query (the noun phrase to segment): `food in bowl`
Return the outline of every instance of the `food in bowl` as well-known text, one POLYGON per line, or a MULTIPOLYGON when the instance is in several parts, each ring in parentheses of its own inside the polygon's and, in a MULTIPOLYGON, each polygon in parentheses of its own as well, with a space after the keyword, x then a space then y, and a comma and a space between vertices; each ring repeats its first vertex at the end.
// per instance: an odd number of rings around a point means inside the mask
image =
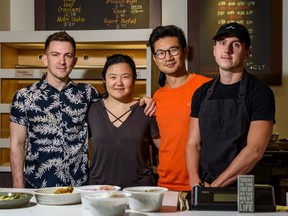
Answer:
POLYGON ((158 211, 161 209, 163 200, 164 194, 168 189, 163 187, 145 186, 137 186, 135 187, 128 187, 123 189, 123 191, 131 194, 132 195, 128 197, 128 201, 130 209, 137 211, 150 212, 154 211, 158 211))
POLYGON ((54 193, 55 194, 61 194, 72 193, 74 188, 71 186, 66 187, 68 188, 60 188, 55 190, 54 193))
POLYGON ((104 191, 93 194, 87 195, 85 197, 87 200, 89 204, 89 208, 93 216, 101 216, 105 215, 114 216, 121 216, 125 214, 125 210, 127 206, 127 202, 128 202, 127 198, 130 194, 126 193, 122 191, 104 191))
POLYGON ((67 187, 50 187, 46 188, 41 188, 34 191, 34 193, 36 200, 38 204, 49 205, 66 205, 77 204, 81 202, 80 192, 75 190, 74 189, 72 193, 67 193, 55 194, 55 191, 59 189, 67 189, 67 187))
POLYGON ((76 187, 75 190, 80 192, 81 196, 81 200, 83 208, 88 209, 89 209, 89 203, 86 197, 84 196, 90 195, 101 192, 106 191, 119 191, 121 188, 119 186, 109 185, 86 185, 88 186, 84 186, 76 187))
POLYGON ((17 193, 6 193, 8 194, 0 195, 0 200, 12 200, 19 199, 21 196, 21 194, 17 193))

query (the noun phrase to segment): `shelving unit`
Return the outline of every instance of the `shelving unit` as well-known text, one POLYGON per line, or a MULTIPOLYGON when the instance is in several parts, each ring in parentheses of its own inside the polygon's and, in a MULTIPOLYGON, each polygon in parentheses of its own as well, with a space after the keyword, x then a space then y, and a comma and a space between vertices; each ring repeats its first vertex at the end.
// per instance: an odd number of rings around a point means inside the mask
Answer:
MULTIPOLYGON (((139 97, 144 95, 151 96, 151 80, 152 60, 150 48, 146 44, 152 29, 145 29, 135 30, 128 30, 106 30, 76 31, 66 31, 73 37, 77 43, 77 52, 78 62, 70 77, 77 82, 81 81, 89 83, 96 87, 98 91, 102 92, 104 91, 100 74, 107 56, 116 53, 123 53, 129 55, 134 59, 137 69, 137 78, 135 90, 135 97, 139 97)), ((0 172, 10 172, 9 159, 9 120, 10 104, 14 95, 17 90, 35 82, 40 79, 46 70, 41 60, 41 56, 44 52, 44 42, 48 36, 55 31, 32 31, 28 32, 0 31, 0 103, 0 129, 1 133, 0 142, 0 172)))

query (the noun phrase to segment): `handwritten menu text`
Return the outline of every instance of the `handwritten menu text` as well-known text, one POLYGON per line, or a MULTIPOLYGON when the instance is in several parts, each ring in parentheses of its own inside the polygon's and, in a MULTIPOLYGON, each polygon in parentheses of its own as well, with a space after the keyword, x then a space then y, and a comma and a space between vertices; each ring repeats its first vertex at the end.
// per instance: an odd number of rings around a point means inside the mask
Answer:
POLYGON ((95 1, 87 0, 56 0, 51 5, 50 1, 47 1, 46 6, 46 30, 67 29, 83 30, 112 29, 132 29, 149 28, 149 0, 99 0, 95 1))

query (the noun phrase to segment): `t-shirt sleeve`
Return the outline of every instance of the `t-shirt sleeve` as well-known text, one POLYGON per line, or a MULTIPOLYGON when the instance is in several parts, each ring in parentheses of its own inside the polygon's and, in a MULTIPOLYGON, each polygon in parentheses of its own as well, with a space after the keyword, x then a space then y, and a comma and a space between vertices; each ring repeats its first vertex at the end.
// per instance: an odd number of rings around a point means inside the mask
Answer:
POLYGON ((150 133, 152 138, 157 138, 161 135, 159 135, 159 131, 158 124, 157 124, 155 116, 153 116, 152 118, 151 116, 150 127, 150 133))
POLYGON ((190 117, 193 117, 198 118, 201 102, 201 88, 198 88, 195 92, 192 97, 191 106, 191 112, 190 117))
POLYGON ((198 88, 194 93, 192 97, 191 104, 191 110, 190 117, 198 118, 201 105, 207 94, 207 92, 208 88, 212 85, 213 81, 214 80, 210 80, 210 81, 205 83, 198 88))
POLYGON ((102 96, 101 95, 96 89, 97 88, 95 88, 91 85, 90 84, 91 92, 91 97, 93 102, 95 102, 99 100, 99 98, 100 100, 102 96))
POLYGON ((25 104, 25 98, 22 94, 21 91, 17 91, 13 98, 10 111, 10 116, 9 120, 12 122, 22 125, 27 126, 27 118, 25 104))
POLYGON ((254 93, 252 93, 251 104, 251 121, 260 120, 272 120, 275 124, 275 100, 273 92, 268 86, 264 85, 264 86, 257 88, 256 89, 254 93))

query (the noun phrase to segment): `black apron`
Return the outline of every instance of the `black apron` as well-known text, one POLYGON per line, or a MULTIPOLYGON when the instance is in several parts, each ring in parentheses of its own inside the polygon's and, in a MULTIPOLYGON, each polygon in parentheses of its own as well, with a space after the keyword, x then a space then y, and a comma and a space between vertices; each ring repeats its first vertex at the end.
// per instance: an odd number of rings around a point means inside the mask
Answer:
POLYGON ((238 98, 228 99, 213 99, 209 100, 220 78, 216 78, 211 86, 208 90, 205 98, 201 105, 199 115, 199 125, 201 133, 201 143, 200 166, 200 171, 201 179, 210 184, 226 169, 238 154, 247 144, 247 137, 250 124, 250 120, 245 101, 246 96, 247 82, 248 76, 246 72, 244 72, 240 85, 238 98))

